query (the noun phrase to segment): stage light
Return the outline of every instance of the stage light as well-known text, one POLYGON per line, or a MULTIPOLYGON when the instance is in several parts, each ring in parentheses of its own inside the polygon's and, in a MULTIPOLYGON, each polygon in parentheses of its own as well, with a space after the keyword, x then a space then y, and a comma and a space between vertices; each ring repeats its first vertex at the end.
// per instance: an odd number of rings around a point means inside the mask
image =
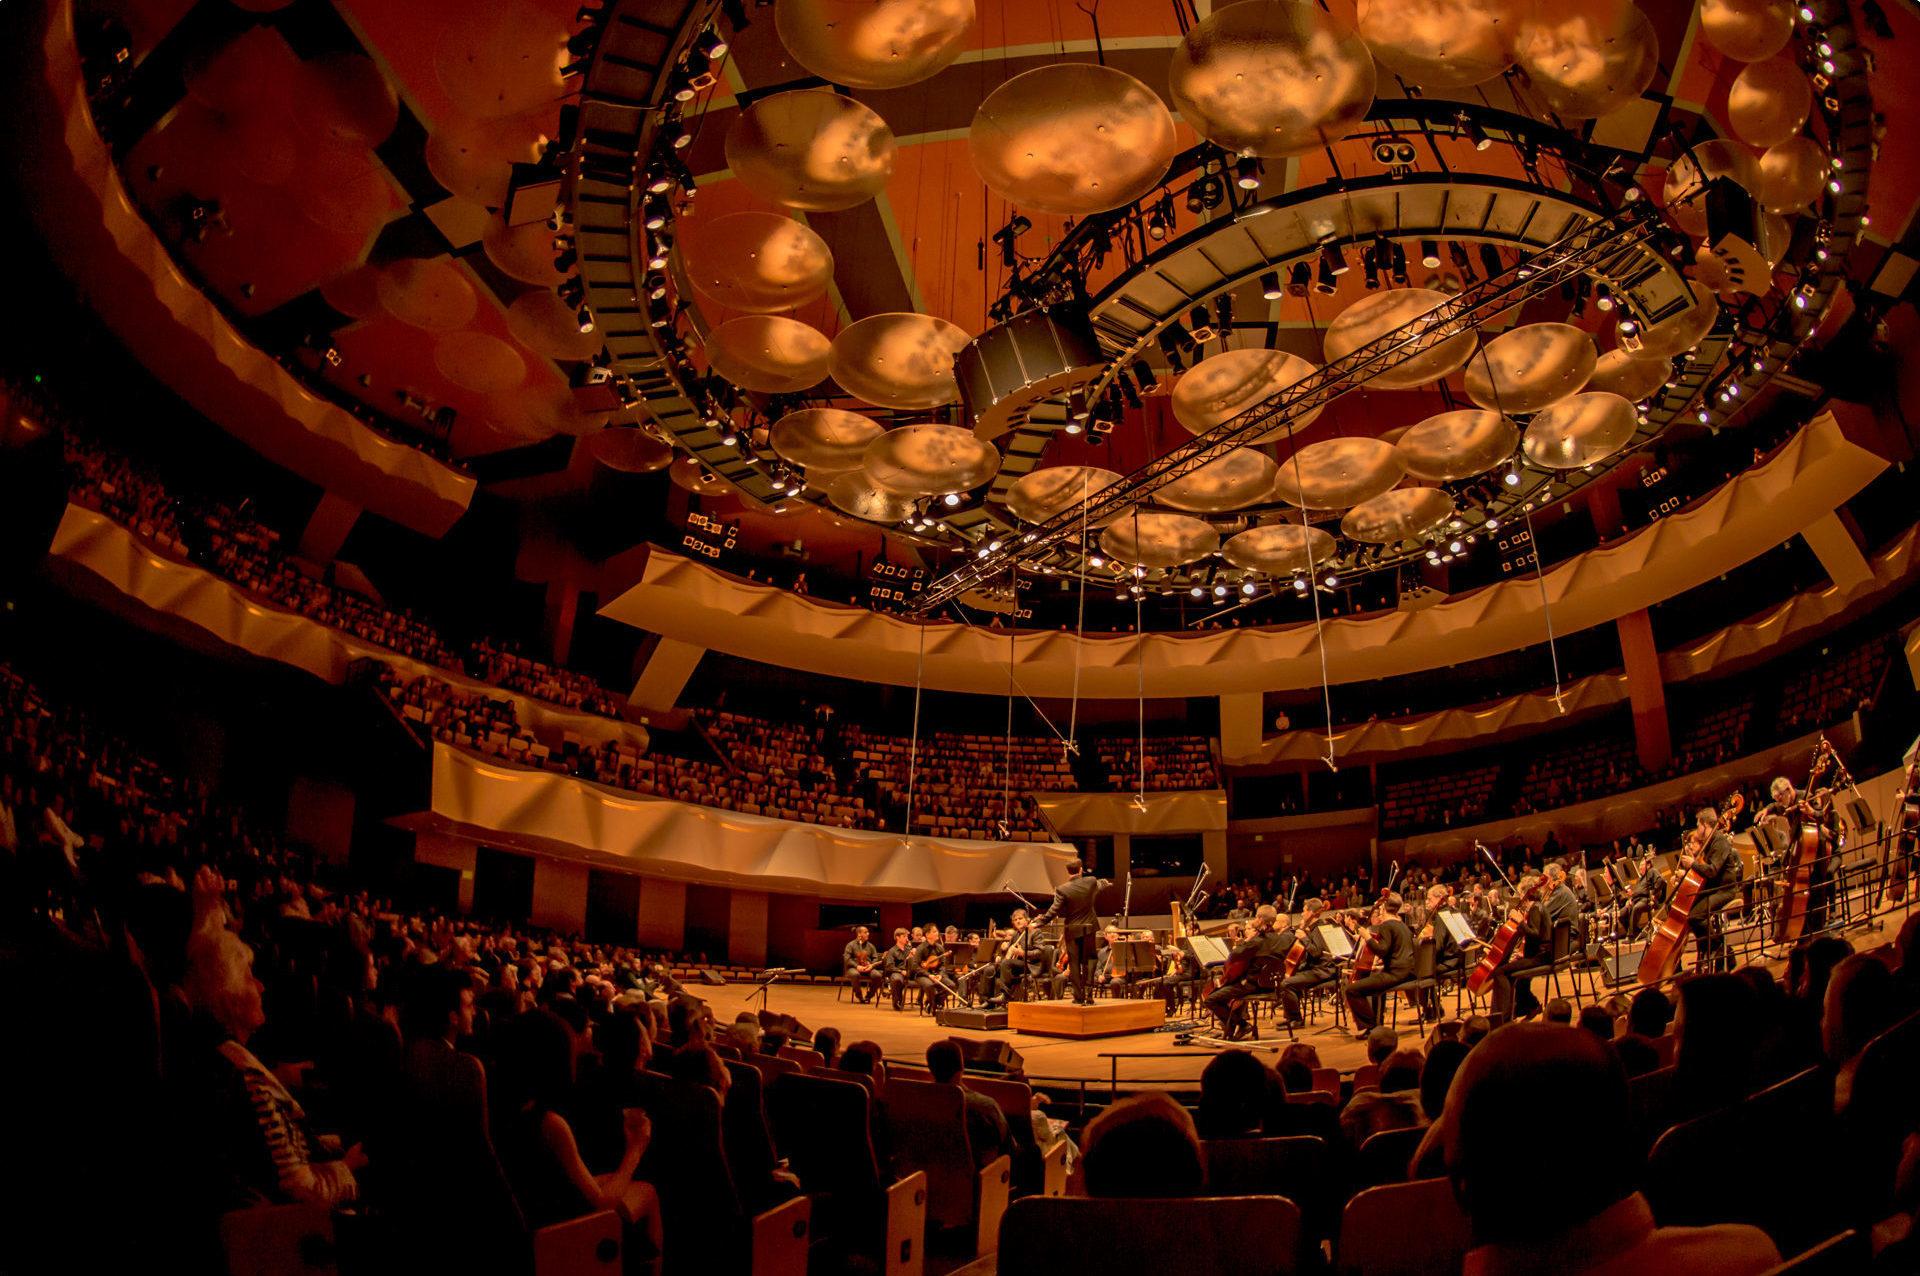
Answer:
POLYGON ((1262 165, 1257 157, 1243 156, 1235 162, 1236 185, 1241 189, 1251 191, 1259 188, 1262 172, 1262 165))
POLYGON ((1464 545, 1462 541, 1458 539, 1454 539, 1449 543, 1448 548, 1449 553, 1457 555, 1464 551, 1464 545))
POLYGON ((1216 584, 1213 589, 1213 593, 1216 598, 1225 598, 1228 592, 1227 587, 1223 584, 1216 584))
POLYGON ((1198 585, 1194 585, 1189 591, 1191 597, 1198 599, 1202 598, 1205 592, 1202 586, 1198 585))
POLYGON ((1090 556, 1088 560, 1090 566, 1097 569, 1105 566, 1105 560, 1101 555, 1096 553, 1090 556))
POLYGON ((1242 594, 1249 597, 1253 596, 1257 591, 1257 587, 1253 582, 1248 581, 1242 583, 1241 590, 1242 594))
POLYGON ((1431 269, 1441 267, 1442 261, 1436 240, 1427 239, 1420 242, 1422 266, 1431 269))
POLYGON ((1374 253, 1368 252, 1363 255, 1363 278, 1364 286, 1370 291, 1379 289, 1380 283, 1380 276, 1374 253))
POLYGON ((579 331, 584 334, 593 332, 595 326, 593 317, 588 306, 582 305, 576 313, 576 319, 579 331))
POLYGON ((1602 282, 1596 285, 1593 293, 1594 303, 1599 310, 1603 312, 1611 311, 1615 304, 1609 284, 1602 282))
POLYGON ((1329 572, 1324 579, 1325 588, 1332 589, 1338 586, 1339 580, 1338 576, 1331 572, 1329 572))
POLYGON ((1293 586, 1296 591, 1303 593, 1307 591, 1308 587, 1307 581, 1304 578, 1296 576, 1293 582, 1293 586))
POLYGON ((1403 245, 1396 243, 1391 247, 1391 271, 1393 282, 1398 286, 1404 287, 1409 284, 1408 255, 1403 245))
POLYGON ((1283 294, 1278 273, 1274 271, 1267 271, 1260 276, 1259 283, 1263 298, 1270 301, 1279 299, 1283 294))
POLYGON ((1323 256, 1318 266, 1314 286, 1316 291, 1329 295, 1334 293, 1338 288, 1337 273, 1330 268, 1328 263, 1323 256))
POLYGON ((1475 118, 1466 111, 1461 111, 1456 117, 1456 123, 1477 151, 1485 151, 1492 145, 1491 139, 1475 118))
POLYGON ((1320 261, 1323 270, 1336 276, 1346 273, 1350 266, 1341 247, 1333 241, 1324 242, 1321 250, 1320 261))
POLYGON ((1312 268, 1308 263, 1301 261, 1294 264, 1290 269, 1287 289, 1290 295, 1297 297, 1306 297, 1312 282, 1312 268))
POLYGON ((1517 487, 1521 480, 1520 470, 1515 466, 1510 468, 1503 477, 1503 481, 1507 487, 1517 487))
POLYGON ((960 494, 956 492, 949 492, 943 497, 943 501, 946 506, 950 508, 956 507, 960 504, 962 499, 960 494))

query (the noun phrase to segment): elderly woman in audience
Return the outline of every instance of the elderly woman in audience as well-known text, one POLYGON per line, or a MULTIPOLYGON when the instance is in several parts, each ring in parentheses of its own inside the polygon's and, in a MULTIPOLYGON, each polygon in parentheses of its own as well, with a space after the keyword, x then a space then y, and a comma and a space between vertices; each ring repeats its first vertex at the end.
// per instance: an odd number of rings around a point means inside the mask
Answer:
POLYGON ((229 930, 199 932, 189 941, 185 990, 190 1004, 209 1027, 209 1050, 201 1061, 210 1129, 208 1143, 229 1204, 263 1202, 339 1204, 354 1200, 360 1191, 355 1172, 366 1164, 361 1148, 346 1149, 311 1128, 305 1111, 282 1079, 247 1049, 247 1043, 265 1023, 261 984, 253 972, 253 951, 229 930))

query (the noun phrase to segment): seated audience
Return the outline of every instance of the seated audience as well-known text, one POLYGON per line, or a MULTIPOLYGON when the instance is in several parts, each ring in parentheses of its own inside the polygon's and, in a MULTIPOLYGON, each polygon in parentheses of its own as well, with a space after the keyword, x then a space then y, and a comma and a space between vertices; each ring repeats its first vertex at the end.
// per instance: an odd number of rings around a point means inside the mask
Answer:
MULTIPOLYGON (((1215 1056, 1201 1072, 1197 1126, 1203 1138, 1257 1137, 1263 1133, 1266 1115, 1274 1100, 1273 1090, 1281 1083, 1274 1073, 1248 1050, 1228 1049, 1215 1056)), ((1307 1088, 1311 1088, 1310 1073, 1307 1088)))
POLYGON ((1095 1197, 1176 1197, 1202 1194, 1206 1174, 1200 1142, 1192 1117, 1187 1110, 1163 1092, 1149 1092, 1114 1103, 1088 1123, 1082 1139, 1082 1170, 1086 1194, 1095 1197))
POLYGON ((1658 1229, 1646 1200, 1634 1188, 1644 1168, 1643 1154, 1632 1132, 1625 1079, 1614 1059, 1591 1034, 1542 1023, 1505 1027, 1471 1052, 1456 1077, 1440 1125, 1447 1174, 1470 1223, 1474 1246, 1463 1265, 1466 1276, 1579 1273, 1583 1276, 1637 1276, 1641 1273, 1699 1271, 1726 1276, 1766 1272, 1780 1257, 1766 1233, 1747 1225, 1658 1229), (1516 1114, 1562 1111, 1570 1096, 1580 1096, 1586 1133, 1580 1155, 1557 1159, 1550 1177, 1531 1182, 1517 1176, 1516 1114))
POLYGON ((961 1084, 964 1062, 963 1052, 955 1041, 949 1039, 932 1043, 926 1050, 927 1067, 935 1084, 953 1085, 960 1090, 964 1101, 968 1141, 977 1167, 983 1167, 998 1157, 1013 1152, 1012 1136, 1004 1113, 996 1101, 961 1084))

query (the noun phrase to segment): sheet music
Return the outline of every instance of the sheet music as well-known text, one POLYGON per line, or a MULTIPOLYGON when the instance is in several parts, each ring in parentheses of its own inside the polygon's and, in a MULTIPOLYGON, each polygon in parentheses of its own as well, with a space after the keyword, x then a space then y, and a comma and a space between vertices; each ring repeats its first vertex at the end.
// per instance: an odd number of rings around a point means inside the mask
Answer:
POLYGON ((1457 945, 1464 946, 1478 938, 1465 917, 1459 913, 1451 910, 1441 910, 1438 916, 1457 945))
POLYGON ((1329 952, 1335 958, 1344 959, 1353 955, 1354 949, 1349 936, 1343 928, 1329 924, 1322 924, 1317 930, 1329 952))

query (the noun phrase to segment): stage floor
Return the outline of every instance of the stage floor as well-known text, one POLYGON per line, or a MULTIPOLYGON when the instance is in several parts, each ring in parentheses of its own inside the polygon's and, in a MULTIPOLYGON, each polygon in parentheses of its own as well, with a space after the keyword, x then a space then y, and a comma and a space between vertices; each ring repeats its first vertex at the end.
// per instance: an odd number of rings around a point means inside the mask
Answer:
MULTIPOLYGON (((944 1028, 912 1006, 897 1014, 888 1004, 860 1005, 837 999, 833 987, 814 985, 780 985, 773 988, 767 1008, 795 1016, 806 1028, 838 1027, 844 1043, 873 1040, 887 1057, 923 1063, 927 1045, 951 1037, 1006 1041, 1021 1053, 1030 1080, 1110 1083, 1115 1061, 1107 1056, 1122 1055, 1118 1076, 1121 1088, 1154 1082, 1197 1084, 1200 1072, 1219 1049, 1200 1046, 1175 1047, 1173 1031, 1144 1032, 1077 1040, 1004 1030, 986 1032, 944 1028), (1174 1057, 1139 1057, 1161 1054, 1174 1057)), ((1350 1071, 1366 1063, 1364 1044, 1333 1024, 1330 1013, 1323 1013, 1318 1024, 1309 1024, 1299 1032, 1299 1040, 1315 1047, 1324 1066, 1350 1071)), ((750 984, 689 988, 708 1001, 718 1021, 729 1022, 743 1009, 760 1009, 760 1000, 750 984)), ((1422 1043, 1428 1030, 1401 1010, 1400 1035, 1412 1045, 1422 1043)), ((1276 1037, 1263 1020, 1261 1041, 1244 1046, 1275 1046, 1269 1062, 1288 1041, 1283 1029, 1276 1037)), ((1210 1017, 1202 1026, 1212 1030, 1210 1017)))

